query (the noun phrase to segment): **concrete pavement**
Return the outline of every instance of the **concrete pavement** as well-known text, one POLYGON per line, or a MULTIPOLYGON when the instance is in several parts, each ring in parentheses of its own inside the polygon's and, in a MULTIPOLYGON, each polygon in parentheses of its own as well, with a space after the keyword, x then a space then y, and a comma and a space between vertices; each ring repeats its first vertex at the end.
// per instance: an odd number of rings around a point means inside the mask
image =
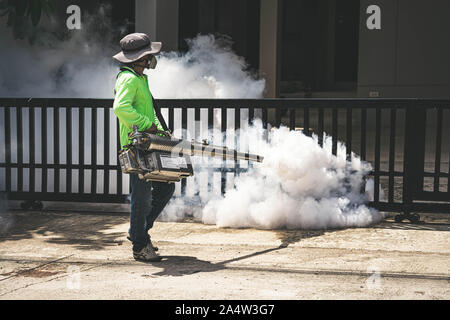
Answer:
POLYGON ((372 227, 321 231, 234 229, 222 229, 192 221, 178 222, 157 222, 151 234, 154 244, 159 247, 164 260, 158 263, 145 263, 134 261, 131 254, 131 244, 126 238, 128 226, 128 214, 118 212, 70 212, 60 211, 28 212, 17 210, 10 210, 2 214, 3 225, 0 240, 0 299, 243 299, 450 299, 450 224, 446 216, 422 215, 423 224, 395 223, 391 217, 372 227))

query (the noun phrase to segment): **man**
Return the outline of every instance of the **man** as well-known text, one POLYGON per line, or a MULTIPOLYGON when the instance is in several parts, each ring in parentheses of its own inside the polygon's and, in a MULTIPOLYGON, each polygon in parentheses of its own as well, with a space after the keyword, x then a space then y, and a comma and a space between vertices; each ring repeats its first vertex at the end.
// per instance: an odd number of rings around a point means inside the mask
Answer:
MULTIPOLYGON (((128 136, 133 126, 137 126, 139 131, 154 133, 158 130, 169 132, 160 111, 156 105, 149 89, 147 76, 143 73, 146 68, 155 68, 156 64, 155 54, 161 50, 161 42, 151 42, 147 34, 139 33, 134 33, 126 36, 120 41, 121 52, 112 57, 122 63, 116 82, 115 88, 114 111, 119 120, 120 136, 120 142, 122 148, 129 143, 128 136)), ((160 261, 161 257, 155 252, 159 249, 153 246, 148 232, 152 227, 154 222, 172 196, 175 188, 174 184, 158 182, 147 182, 134 174, 130 174, 131 196, 129 239, 133 244, 133 256, 136 260, 151 261, 160 261)))

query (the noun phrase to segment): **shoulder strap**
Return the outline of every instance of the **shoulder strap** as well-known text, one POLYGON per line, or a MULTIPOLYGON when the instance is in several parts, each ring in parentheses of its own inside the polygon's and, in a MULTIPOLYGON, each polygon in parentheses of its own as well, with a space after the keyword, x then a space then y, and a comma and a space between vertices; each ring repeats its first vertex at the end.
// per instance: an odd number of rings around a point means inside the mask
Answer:
POLYGON ((166 123, 164 118, 161 113, 160 109, 152 95, 151 94, 154 109, 155 111, 156 116, 157 116, 160 123, 165 131, 169 131, 169 129, 166 123))

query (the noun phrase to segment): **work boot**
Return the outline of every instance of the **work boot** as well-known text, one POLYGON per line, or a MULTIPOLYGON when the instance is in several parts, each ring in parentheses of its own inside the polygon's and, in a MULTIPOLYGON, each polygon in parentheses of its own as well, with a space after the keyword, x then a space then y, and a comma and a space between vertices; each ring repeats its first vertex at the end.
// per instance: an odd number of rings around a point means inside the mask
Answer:
MULTIPOLYGON (((151 241, 151 237, 150 239, 150 244, 152 247, 154 251, 158 251, 159 250, 158 247, 154 246, 151 241)), ((130 234, 128 233, 127 239, 130 241, 132 241, 131 238, 130 234)))
POLYGON ((153 245, 150 236, 149 238, 149 244, 153 249, 154 251, 158 251, 159 250, 158 247, 157 247, 153 245))
POLYGON ((138 252, 133 251, 133 256, 135 260, 143 261, 148 262, 156 262, 161 261, 161 257, 155 252, 150 244, 146 246, 138 252))

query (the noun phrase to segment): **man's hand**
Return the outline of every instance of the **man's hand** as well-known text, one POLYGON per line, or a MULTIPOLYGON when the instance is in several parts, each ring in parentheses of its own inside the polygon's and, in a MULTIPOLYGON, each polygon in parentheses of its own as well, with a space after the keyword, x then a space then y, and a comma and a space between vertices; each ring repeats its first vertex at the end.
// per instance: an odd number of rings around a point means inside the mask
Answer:
POLYGON ((170 129, 169 131, 165 131, 165 136, 169 138, 173 137, 172 136, 171 131, 170 133, 170 129))
POLYGON ((144 131, 145 133, 149 133, 154 134, 157 130, 157 126, 153 123, 152 123, 151 127, 144 131))

